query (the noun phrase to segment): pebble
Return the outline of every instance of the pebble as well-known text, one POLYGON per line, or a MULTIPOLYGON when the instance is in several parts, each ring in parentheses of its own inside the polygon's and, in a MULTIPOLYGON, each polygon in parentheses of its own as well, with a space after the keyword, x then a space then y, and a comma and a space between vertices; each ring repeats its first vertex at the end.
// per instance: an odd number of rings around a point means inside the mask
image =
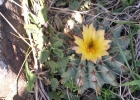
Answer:
POLYGON ((5 0, 0 0, 0 6, 3 5, 3 4, 5 0))

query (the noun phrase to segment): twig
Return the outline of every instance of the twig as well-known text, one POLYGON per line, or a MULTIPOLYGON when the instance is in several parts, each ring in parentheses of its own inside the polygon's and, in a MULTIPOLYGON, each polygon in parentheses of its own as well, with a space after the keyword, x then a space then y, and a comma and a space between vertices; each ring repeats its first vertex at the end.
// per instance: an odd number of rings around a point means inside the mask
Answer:
MULTIPOLYGON (((11 32, 10 32, 12 35, 18 38, 22 38, 20 37, 18 36, 11 32)), ((29 40, 28 38, 24 37, 23 38, 29 40)))
MULTIPOLYGON (((29 32, 27 32, 27 36, 28 35, 31 46, 32 51, 34 60, 34 65, 35 73, 39 72, 38 71, 38 62, 36 56, 36 51, 34 47, 33 41, 31 35, 31 33, 29 32)), ((35 83, 34 91, 35 93, 35 100, 38 100, 38 79, 35 83)), ((23 5, 24 9, 24 13, 28 12, 27 5, 28 7, 28 2, 29 1, 25 0, 23 5)), ((24 16, 25 22, 27 24, 31 23, 30 22, 29 19, 27 15, 24 16)))
MULTIPOLYGON (((33 45, 33 42, 31 41, 33 41, 31 37, 31 33, 29 32, 27 32, 30 42, 32 50, 34 61, 34 65, 35 73, 38 73, 38 62, 36 56, 36 51, 33 45)), ((35 100, 38 100, 38 81, 36 81, 35 84, 35 90, 34 88, 35 92, 35 100)))
POLYGON ((46 96, 47 100, 51 100, 50 99, 48 95, 45 91, 42 83, 41 80, 39 80, 41 89, 44 95, 46 96))
POLYGON ((31 46, 33 54, 34 62, 34 67, 36 74, 38 71, 38 64, 36 56, 36 51, 34 47, 34 45, 32 41, 33 41, 31 37, 31 33, 29 32, 27 32, 31 46))
POLYGON ((39 86, 39 91, 44 100, 47 100, 44 95, 40 87, 39 86))
POLYGON ((69 100, 71 100, 69 96, 68 89, 67 87, 67 95, 69 100))
POLYGON ((23 7, 13 0, 10 1, 19 7, 23 9, 23 7))
POLYGON ((105 9, 110 9, 118 5, 120 1, 121 0, 118 0, 117 3, 116 3, 113 5, 105 9))
POLYGON ((57 0, 51 0, 53 1, 49 0, 51 1, 50 7, 49 5, 49 10, 51 7, 57 0))
POLYGON ((29 47, 30 45, 20 34, 14 27, 7 19, 0 11, 0 14, 11 27, 19 36, 29 47))
MULTIPOLYGON (((121 97, 121 83, 122 85, 121 80, 121 73, 120 76, 120 87, 119 85, 120 89, 120 94, 119 94, 121 97)), ((122 71, 121 70, 121 72, 122 72, 122 71)))
POLYGON ((38 81, 37 82, 36 80, 34 89, 35 93, 35 100, 38 100, 38 81))
POLYGON ((78 11, 66 9, 62 8, 64 9, 60 8, 52 7, 49 9, 47 10, 49 11, 60 12, 58 13, 62 12, 60 13, 65 13, 69 14, 74 13, 86 14, 93 16, 95 15, 89 14, 88 14, 89 10, 87 11, 81 11, 83 12, 79 11, 78 11))
POLYGON ((136 6, 129 6, 125 8, 122 12, 126 11, 127 9, 132 8, 132 7, 137 8, 136 6))

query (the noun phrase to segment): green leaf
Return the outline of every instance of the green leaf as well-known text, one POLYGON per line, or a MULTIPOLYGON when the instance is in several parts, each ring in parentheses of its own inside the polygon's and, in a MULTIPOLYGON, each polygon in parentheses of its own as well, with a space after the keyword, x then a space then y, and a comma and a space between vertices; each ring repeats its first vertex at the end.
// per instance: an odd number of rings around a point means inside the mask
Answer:
POLYGON ((125 84, 121 84, 121 86, 128 86, 133 85, 131 86, 135 85, 139 85, 140 87, 140 80, 134 80, 134 81, 123 83, 125 84))
POLYGON ((56 78, 52 78, 51 81, 52 90, 54 90, 55 91, 59 84, 58 80, 56 78))
POLYGON ((41 52, 39 60, 40 60, 40 64, 41 62, 42 64, 46 61, 50 54, 51 53, 47 50, 45 50, 41 52))
POLYGON ((134 85, 130 87, 131 94, 132 93, 136 91, 136 90, 140 90, 140 87, 138 85, 134 85))
POLYGON ((36 45, 39 50, 43 50, 42 49, 45 43, 46 39, 46 38, 43 33, 42 30, 43 29, 41 29, 34 24, 27 24, 29 25, 25 25, 24 28, 25 28, 27 32, 31 32, 33 36, 33 39, 36 45))
POLYGON ((39 9, 38 15, 38 19, 40 23, 40 24, 44 25, 46 23, 48 18, 47 17, 47 9, 48 8, 44 7, 40 10, 39 9))
POLYGON ((71 89, 69 90, 74 92, 78 90, 78 88, 77 83, 76 85, 72 79, 69 79, 67 83, 66 82, 65 87, 68 87, 66 88, 71 89))
POLYGON ((67 65, 69 62, 69 57, 65 57, 60 59, 57 61, 57 63, 59 68, 66 66, 67 66, 67 65))
POLYGON ((67 66, 69 62, 69 57, 65 57, 60 59, 57 61, 58 68, 58 72, 59 74, 63 74, 64 73, 67 66))
POLYGON ((65 91, 61 93, 60 97, 64 99, 61 100, 80 100, 80 96, 76 95, 77 94, 72 94, 68 97, 67 93, 65 91))
POLYGON ((55 48, 54 47, 53 52, 61 58, 63 58, 63 55, 62 50, 55 48))
POLYGON ((115 99, 117 96, 115 95, 110 95, 112 96, 110 97, 115 99))
POLYGON ((134 4, 136 0, 129 0, 129 6, 133 5, 134 4))
POLYGON ((32 33, 39 33, 40 31, 40 29, 34 24, 27 24, 29 25, 24 25, 24 27, 26 31, 30 31, 32 33))
POLYGON ((140 67, 140 60, 136 61, 136 66, 139 67, 140 67))
POLYGON ((105 1, 100 0, 102 1, 98 0, 98 3, 103 6, 106 7, 107 5, 105 2, 105 1))
POLYGON ((40 23, 39 22, 36 16, 35 14, 34 16, 34 14, 30 12, 28 15, 31 21, 32 22, 36 24, 40 23))
POLYGON ((56 7, 64 6, 68 3, 67 2, 60 0, 56 2, 56 7))
POLYGON ((58 66, 56 62, 52 61, 48 61, 45 63, 51 67, 51 73, 56 73, 56 68, 58 68, 58 66))
POLYGON ((119 13, 123 11, 125 7, 126 6, 123 6, 117 9, 113 10, 113 13, 119 13))
POLYGON ((80 6, 80 2, 78 1, 74 1, 70 3, 69 6, 71 10, 77 10, 79 7, 80 6))
POLYGON ((32 34, 33 36, 34 41, 37 46, 38 49, 41 50, 42 50, 43 47, 45 43, 46 39, 46 38, 43 33, 41 29, 39 32, 40 33, 32 34))
POLYGON ((137 22, 131 21, 118 20, 108 19, 111 21, 122 25, 126 24, 124 25, 129 25, 130 23, 130 26, 134 26, 135 27, 140 28, 140 26, 137 22))
POLYGON ((120 0, 122 1, 124 6, 128 6, 128 0, 120 0))
POLYGON ((57 27, 58 31, 61 31, 63 29, 63 25, 61 19, 60 18, 56 16, 54 19, 55 22, 57 27))
POLYGON ((49 32, 54 35, 54 31, 50 26, 49 28, 49 32))
POLYGON ((133 31, 129 34, 135 35, 140 33, 140 30, 136 27, 134 27, 133 31))
POLYGON ((32 73, 31 72, 29 69, 28 65, 28 61, 26 59, 25 65, 26 75, 28 82, 27 87, 26 85, 26 90, 30 92, 30 90, 31 92, 34 87, 34 84, 37 79, 36 75, 32 73))
POLYGON ((103 99, 100 95, 99 97, 98 95, 97 100, 103 100, 103 99))
POLYGON ((48 92, 48 94, 51 100, 61 100, 60 96, 56 94, 58 93, 56 92, 48 92))
POLYGON ((81 34, 81 30, 79 26, 75 26, 73 29, 73 32, 78 35, 80 32, 81 34))
POLYGON ((53 43, 54 47, 58 47, 56 48, 63 46, 63 40, 62 39, 58 39, 55 43, 54 41, 54 45, 53 43))

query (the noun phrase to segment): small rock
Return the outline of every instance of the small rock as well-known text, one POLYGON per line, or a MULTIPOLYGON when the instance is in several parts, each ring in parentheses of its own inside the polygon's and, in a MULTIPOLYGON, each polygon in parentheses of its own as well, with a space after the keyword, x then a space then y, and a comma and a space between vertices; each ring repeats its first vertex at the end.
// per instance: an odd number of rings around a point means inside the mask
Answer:
POLYGON ((5 0, 0 0, 0 6, 3 5, 4 1, 5 0))

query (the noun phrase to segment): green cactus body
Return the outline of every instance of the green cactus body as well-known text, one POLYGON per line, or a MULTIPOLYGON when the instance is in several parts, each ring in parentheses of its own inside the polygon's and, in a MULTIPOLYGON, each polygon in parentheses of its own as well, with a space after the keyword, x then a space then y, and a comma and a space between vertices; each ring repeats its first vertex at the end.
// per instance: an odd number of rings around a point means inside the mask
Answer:
POLYGON ((68 80, 72 79, 74 81, 76 75, 78 70, 77 71, 79 60, 80 59, 75 59, 77 60, 73 60, 68 64, 68 68, 66 72, 64 72, 62 76, 64 81, 64 85, 68 80))
POLYGON ((100 88, 103 86, 104 82, 104 81, 100 75, 97 71, 93 62, 88 62, 87 66, 88 66, 89 80, 89 84, 90 88, 91 88, 95 89, 97 94, 100 94, 100 90, 101 92, 100 88))
MULTIPOLYGON (((66 71, 62 74, 62 78, 64 79, 64 85, 68 80, 72 79, 79 88, 78 92, 80 94, 84 93, 85 90, 89 88, 91 88, 95 90, 97 94, 100 94, 102 86, 105 84, 110 84, 114 86, 118 86, 118 84, 116 80, 117 75, 120 74, 124 74, 128 72, 129 71, 127 67, 125 66, 123 57, 122 56, 119 50, 119 48, 113 36, 115 36, 117 39, 128 61, 129 60, 131 59, 130 51, 126 50, 128 46, 130 41, 128 37, 122 37, 121 34, 123 27, 122 25, 117 25, 111 28, 113 33, 109 33, 108 35, 109 28, 110 30, 109 24, 110 26, 110 21, 105 20, 101 23, 103 23, 103 28, 101 25, 101 27, 99 26, 99 22, 96 20, 95 19, 94 25, 96 28, 101 28, 105 29, 106 32, 105 36, 107 35, 111 36, 108 38, 112 41, 110 44, 110 49, 108 50, 109 54, 109 55, 102 57, 102 60, 98 61, 96 64, 90 61, 85 60, 83 61, 77 60, 73 60, 69 61, 69 64, 66 71)), ((72 55, 73 53, 74 52, 70 50, 68 53, 68 55, 72 55)), ((79 58, 80 60, 80 57, 79 58)))
MULTIPOLYGON (((124 64, 124 60, 121 54, 122 53, 118 53, 115 57, 115 58, 117 61, 122 63, 123 64, 124 64)), ((127 60, 130 60, 131 59, 131 55, 130 51, 126 50, 124 52, 125 57, 126 55, 127 60)))
POLYGON ((107 65, 107 67, 111 69, 117 73, 119 74, 122 73, 126 72, 128 70, 126 66, 122 63, 118 61, 113 57, 109 56, 106 56, 102 59, 106 60, 104 59, 109 59, 103 62, 107 65))
POLYGON ((107 67, 106 66, 106 65, 102 63, 102 64, 98 66, 98 68, 99 72, 105 83, 110 84, 114 86, 117 86, 118 85, 115 79, 116 78, 116 74, 110 69, 107 67))
POLYGON ((78 93, 80 94, 84 92, 88 87, 89 89, 88 75, 87 67, 85 59, 84 61, 80 61, 78 68, 78 70, 76 76, 75 82, 76 82, 79 88, 78 93))

